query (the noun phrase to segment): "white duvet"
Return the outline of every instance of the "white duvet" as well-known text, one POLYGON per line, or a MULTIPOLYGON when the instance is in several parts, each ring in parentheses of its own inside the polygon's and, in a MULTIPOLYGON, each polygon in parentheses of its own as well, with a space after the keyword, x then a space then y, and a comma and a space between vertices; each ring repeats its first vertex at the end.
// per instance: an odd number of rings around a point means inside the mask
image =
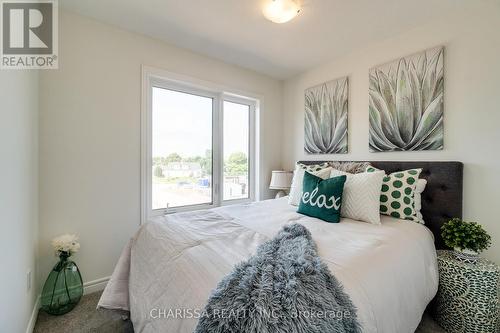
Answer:
POLYGON ((333 274, 343 285, 358 310, 358 318, 364 332, 399 333, 414 332, 427 305, 437 292, 438 282, 436 255, 432 234, 425 226, 409 221, 400 220, 382 215, 380 226, 343 218, 340 223, 329 223, 296 213, 296 208, 288 204, 286 198, 243 205, 226 206, 210 210, 178 214, 157 218, 142 226, 123 252, 115 270, 99 302, 99 307, 130 310, 135 332, 192 332, 197 324, 196 314, 204 307, 210 292, 223 277, 230 272, 235 264, 246 259, 254 253, 258 245, 274 236, 285 224, 297 222, 308 228, 318 247, 318 252, 333 274))

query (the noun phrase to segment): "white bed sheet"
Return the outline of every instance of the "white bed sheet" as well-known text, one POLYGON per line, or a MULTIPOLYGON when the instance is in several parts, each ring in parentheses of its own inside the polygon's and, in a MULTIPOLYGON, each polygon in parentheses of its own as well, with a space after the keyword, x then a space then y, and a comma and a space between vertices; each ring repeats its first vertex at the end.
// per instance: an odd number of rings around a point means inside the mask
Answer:
POLYGON ((423 225, 382 215, 380 226, 346 219, 337 224, 329 223, 296 213, 296 208, 287 204, 287 197, 243 205, 226 206, 210 210, 179 214, 158 218, 142 227, 124 250, 114 273, 99 302, 99 307, 130 310, 135 332, 192 332, 197 322, 196 318, 186 318, 186 311, 172 318, 167 311, 177 309, 202 309, 210 292, 221 278, 230 272, 233 266, 253 254, 258 245, 274 236, 285 224, 300 223, 309 229, 318 247, 318 252, 333 274, 343 285, 358 310, 358 317, 364 332, 400 333, 414 332, 427 305, 437 292, 438 282, 437 263, 432 233, 423 225), (162 314, 166 309, 167 315, 162 314))

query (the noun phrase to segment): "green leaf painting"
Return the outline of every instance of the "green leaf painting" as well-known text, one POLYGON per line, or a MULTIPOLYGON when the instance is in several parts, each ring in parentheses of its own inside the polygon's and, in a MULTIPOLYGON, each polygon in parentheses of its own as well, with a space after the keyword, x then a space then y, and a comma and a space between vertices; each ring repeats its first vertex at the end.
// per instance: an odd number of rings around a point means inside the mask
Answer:
POLYGON ((443 150, 443 104, 444 82, 444 47, 436 47, 411 56, 406 57, 370 70, 369 77, 369 146, 371 152, 397 151, 443 150))
POLYGON ((326 154, 347 153, 348 105, 348 78, 345 77, 310 88, 305 91, 305 140, 304 149, 306 153, 313 154, 326 154))

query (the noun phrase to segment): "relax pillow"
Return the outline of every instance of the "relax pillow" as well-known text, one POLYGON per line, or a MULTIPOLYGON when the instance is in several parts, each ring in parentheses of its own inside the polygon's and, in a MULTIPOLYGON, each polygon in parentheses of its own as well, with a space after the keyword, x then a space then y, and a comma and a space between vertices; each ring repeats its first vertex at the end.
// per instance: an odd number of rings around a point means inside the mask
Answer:
POLYGON ((302 189, 305 170, 309 172, 324 179, 329 178, 331 169, 328 162, 312 165, 305 165, 297 162, 295 169, 289 194, 288 203, 295 206, 299 205, 302 194, 302 189))
POLYGON ((380 224, 380 199, 382 182, 385 175, 384 171, 374 172, 367 172, 355 174, 347 173, 333 168, 329 177, 336 177, 345 174, 347 178, 344 187, 341 214, 344 217, 374 224, 380 224))
MULTIPOLYGON (((402 219, 410 220, 421 223, 423 222, 417 217, 417 213, 415 207, 415 196, 417 183, 422 169, 411 169, 392 173, 384 177, 381 190, 380 201, 380 213, 402 219)), ((369 166, 366 171, 369 172, 376 172, 381 170, 369 166)))
POLYGON ((306 171, 304 175, 303 184, 303 192, 297 212, 309 216, 318 218, 328 222, 337 223, 340 221, 340 212, 342 204, 342 196, 344 185, 346 179, 345 175, 333 178, 323 179, 306 171))

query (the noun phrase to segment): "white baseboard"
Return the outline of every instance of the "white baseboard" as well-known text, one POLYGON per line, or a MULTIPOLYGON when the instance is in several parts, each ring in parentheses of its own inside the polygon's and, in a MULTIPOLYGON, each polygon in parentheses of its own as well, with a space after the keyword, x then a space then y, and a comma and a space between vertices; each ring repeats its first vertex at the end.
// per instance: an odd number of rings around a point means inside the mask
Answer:
POLYGON ((26 333, 32 333, 34 329, 35 324, 37 319, 38 313, 40 306, 40 294, 36 299, 28 325, 26 331, 26 333))
POLYGON ((110 278, 110 276, 106 277, 94 280, 85 282, 83 285, 84 291, 84 295, 103 290, 106 286, 110 278))

